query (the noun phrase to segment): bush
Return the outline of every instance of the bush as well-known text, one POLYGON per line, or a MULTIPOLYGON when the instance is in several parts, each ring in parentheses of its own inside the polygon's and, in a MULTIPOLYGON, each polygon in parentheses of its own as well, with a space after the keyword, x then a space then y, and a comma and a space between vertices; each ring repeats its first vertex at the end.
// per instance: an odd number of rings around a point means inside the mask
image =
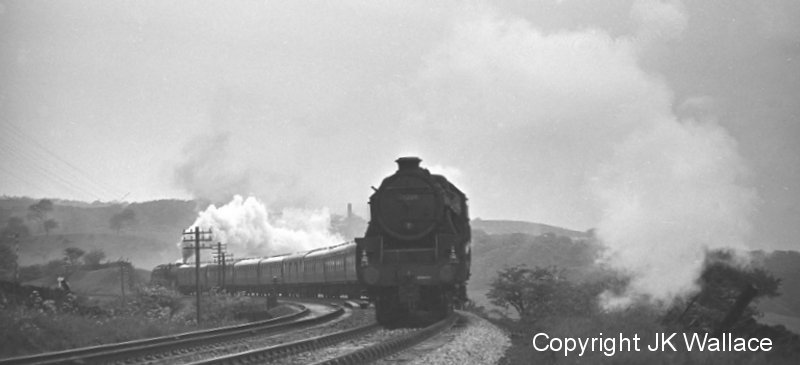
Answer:
MULTIPOLYGON (((519 321, 504 317, 489 320, 511 333, 512 344, 499 364, 561 364, 594 363, 635 364, 663 363, 716 364, 738 363, 743 364, 793 364, 800 355, 800 339, 780 328, 773 328, 757 323, 752 317, 754 313, 746 311, 737 325, 729 330, 739 337, 771 338, 774 344, 772 352, 689 352, 673 340, 678 352, 647 351, 646 346, 655 342, 656 333, 678 333, 676 340, 683 333, 703 332, 714 328, 737 295, 740 281, 752 281, 758 283, 758 288, 767 288, 761 293, 768 295, 775 292, 777 282, 761 272, 740 271, 726 266, 709 265, 710 269, 704 273, 701 293, 696 295, 693 303, 680 303, 670 309, 638 303, 622 311, 605 311, 598 305, 597 296, 604 291, 616 292, 625 286, 626 278, 611 274, 588 283, 577 283, 565 280, 557 268, 528 268, 519 266, 499 272, 489 296, 494 303, 514 307, 521 315, 519 321), (598 350, 579 356, 575 352, 565 355, 563 351, 537 351, 531 343, 536 333, 545 333, 551 338, 563 338, 584 339, 618 337, 631 338, 638 334, 640 351, 616 351, 611 357, 598 350), (697 328, 697 323, 711 323, 697 328), (675 319, 691 317, 691 321, 675 319), (689 313, 681 317, 680 312, 689 313), (711 305, 719 302, 725 305, 711 305)), ((475 313, 486 312, 479 308, 474 308, 475 313)))
MULTIPOLYGON (((71 294, 64 294, 62 298, 51 298, 49 293, 41 294, 34 290, 18 301, 0 301, 3 307, 0 315, 0 358, 19 356, 41 352, 52 351, 153 337, 196 330, 196 311, 194 305, 186 305, 189 301, 177 293, 159 286, 138 288, 129 298, 103 302, 93 301, 71 294)), ((202 327, 206 328, 241 323, 235 320, 236 312, 264 310, 264 302, 245 297, 232 297, 218 293, 213 293, 202 296, 202 327)))

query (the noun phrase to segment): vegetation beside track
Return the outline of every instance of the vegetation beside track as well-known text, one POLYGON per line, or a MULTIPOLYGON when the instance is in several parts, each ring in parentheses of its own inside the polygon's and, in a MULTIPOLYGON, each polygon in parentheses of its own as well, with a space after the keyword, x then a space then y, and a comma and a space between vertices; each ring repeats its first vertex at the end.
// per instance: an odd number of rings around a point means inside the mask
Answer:
POLYGON ((124 301, 120 298, 97 300, 77 295, 48 290, 30 290, 24 291, 9 285, 4 285, 0 298, 0 358, 11 357, 160 336, 208 328, 244 323, 236 319, 238 313, 251 313, 265 310, 265 298, 233 297, 218 293, 203 294, 201 305, 201 325, 197 326, 195 302, 162 287, 142 287, 127 296, 124 301))
MULTIPOLYGON (((729 253, 711 251, 698 284, 699 291, 686 298, 681 298, 669 305, 655 305, 644 302, 634 303, 621 310, 606 310, 598 303, 602 292, 619 292, 628 278, 621 274, 610 271, 595 277, 593 281, 571 281, 556 267, 529 267, 522 265, 508 267, 499 271, 487 296, 494 304, 507 310, 487 309, 470 302, 469 310, 488 319, 511 335, 512 344, 498 364, 625 363, 636 364, 655 363, 730 364, 795 364, 800 356, 800 337, 781 326, 768 326, 758 322, 759 314, 754 303, 763 298, 779 295, 779 281, 767 272, 758 268, 735 266, 729 253), (741 338, 770 338, 773 345, 769 352, 689 351, 678 346, 676 351, 646 351, 643 346, 656 343, 656 334, 684 333, 714 336, 717 330, 741 338), (564 351, 536 351, 531 341, 537 333, 543 333, 552 338, 582 339, 620 337, 631 338, 635 335, 641 338, 642 351, 617 351, 607 354, 596 349, 587 351, 581 355, 576 352, 565 355, 564 351), (726 326, 727 316, 747 285, 759 288, 754 301, 726 326)), ((539 347, 547 346, 547 341, 540 341, 539 347)))

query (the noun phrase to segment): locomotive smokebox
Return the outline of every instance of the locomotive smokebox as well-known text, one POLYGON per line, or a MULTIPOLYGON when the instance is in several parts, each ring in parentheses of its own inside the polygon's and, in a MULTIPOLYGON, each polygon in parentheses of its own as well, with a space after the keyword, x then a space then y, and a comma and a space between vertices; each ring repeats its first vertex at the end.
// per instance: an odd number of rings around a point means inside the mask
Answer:
POLYGON ((398 171, 413 169, 418 169, 421 161, 421 159, 417 157, 402 157, 395 160, 398 165, 398 171))

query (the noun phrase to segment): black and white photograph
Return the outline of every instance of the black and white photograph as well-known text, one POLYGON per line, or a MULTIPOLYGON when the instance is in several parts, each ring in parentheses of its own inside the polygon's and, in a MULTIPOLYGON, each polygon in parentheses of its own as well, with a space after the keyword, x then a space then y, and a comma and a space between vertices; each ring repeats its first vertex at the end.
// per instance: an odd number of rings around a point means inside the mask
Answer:
POLYGON ((467 1, 303 0, 0 0, 0 364, 795 364, 800 362, 800 2, 793 0, 471 0, 467 1))

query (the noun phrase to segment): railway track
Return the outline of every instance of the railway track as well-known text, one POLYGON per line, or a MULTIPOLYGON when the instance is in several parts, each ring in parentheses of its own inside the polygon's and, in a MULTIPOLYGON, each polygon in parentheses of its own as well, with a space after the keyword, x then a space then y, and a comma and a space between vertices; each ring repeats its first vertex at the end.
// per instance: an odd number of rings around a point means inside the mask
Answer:
POLYGON ((375 323, 333 333, 274 346, 204 360, 190 363, 194 365, 261 364, 265 363, 278 364, 359 364, 376 360, 409 348, 452 327, 460 317, 457 313, 447 318, 423 329, 417 330, 385 330, 375 323))
POLYGON ((306 304, 299 312, 277 318, 240 325, 192 332, 168 336, 104 345, 5 359, 0 360, 0 365, 13 364, 103 364, 118 363, 122 364, 141 363, 174 363, 170 359, 201 351, 205 348, 221 345, 227 346, 239 340, 258 335, 265 335, 326 322, 342 316, 345 312, 344 308, 337 306, 328 306, 326 311, 322 305, 314 304, 306 304))

